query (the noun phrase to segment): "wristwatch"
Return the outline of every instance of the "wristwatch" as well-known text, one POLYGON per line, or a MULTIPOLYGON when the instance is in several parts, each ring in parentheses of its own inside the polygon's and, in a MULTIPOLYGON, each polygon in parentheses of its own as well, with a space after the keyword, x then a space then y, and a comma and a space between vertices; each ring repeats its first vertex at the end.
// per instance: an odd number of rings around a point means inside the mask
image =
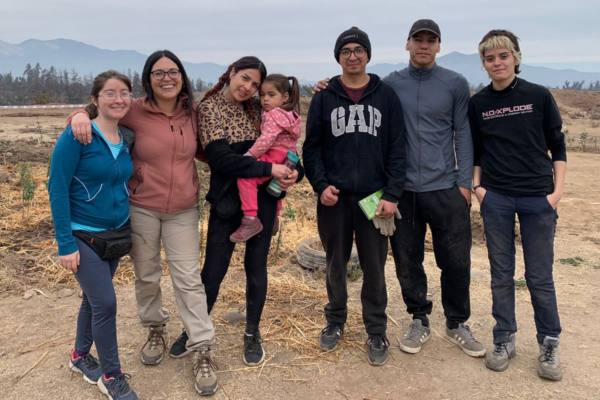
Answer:
POLYGON ((475 193, 477 189, 482 187, 481 185, 477 185, 472 188, 472 193, 476 194, 475 193))

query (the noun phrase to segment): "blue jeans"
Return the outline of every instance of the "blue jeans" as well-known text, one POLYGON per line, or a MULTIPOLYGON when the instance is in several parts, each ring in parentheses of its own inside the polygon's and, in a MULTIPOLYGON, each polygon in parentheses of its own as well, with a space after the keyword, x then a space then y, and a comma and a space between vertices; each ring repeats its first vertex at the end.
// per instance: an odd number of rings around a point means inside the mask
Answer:
POLYGON ((515 214, 519 218, 525 267, 525 277, 534 311, 534 316, 537 332, 537 339, 540 344, 546 336, 558 337, 561 332, 553 277, 554 245, 554 237, 558 213, 552 207, 545 196, 515 197, 499 194, 488 190, 481 205, 481 214, 483 219, 491 270, 491 285, 493 300, 492 312, 496 322, 493 332, 495 344, 507 341, 509 335, 517 331, 515 312, 515 285, 514 281, 515 265, 515 214))
POLYGON ((78 317, 77 326, 75 349, 81 352, 89 352, 93 343, 95 343, 103 374, 113 373, 121 370, 120 361, 118 355, 116 324, 117 301, 112 279, 118 266, 120 259, 104 261, 84 242, 76 238, 80 254, 80 264, 78 268, 78 272, 74 274, 83 291, 82 301, 78 317))

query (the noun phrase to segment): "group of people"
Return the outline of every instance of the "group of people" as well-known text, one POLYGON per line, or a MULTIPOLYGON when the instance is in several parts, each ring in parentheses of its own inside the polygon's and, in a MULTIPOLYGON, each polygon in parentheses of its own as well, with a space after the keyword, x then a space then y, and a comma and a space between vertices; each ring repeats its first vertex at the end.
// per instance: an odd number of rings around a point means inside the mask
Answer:
MULTIPOLYGON (((473 357, 484 357, 486 350, 465 324, 470 316, 470 205, 472 191, 480 201, 491 265, 495 348, 487 353, 486 366, 502 372, 515 353, 514 271, 515 267, 514 218, 519 215, 525 258, 527 284, 531 294, 540 346, 539 376, 556 380, 562 378, 558 348, 560 329, 552 273, 554 232, 567 164, 559 112, 549 90, 517 78, 521 57, 517 37, 505 30, 490 31, 482 40, 478 50, 492 83, 472 98, 465 78, 434 63, 442 41, 439 26, 431 20, 419 20, 411 27, 406 46, 410 54, 409 66, 382 79, 365 71, 372 54, 368 34, 355 27, 343 32, 335 43, 334 56, 342 68, 342 75, 319 83, 309 111, 302 154, 308 180, 317 194, 318 231, 326 252, 327 324, 318 341, 325 352, 337 348, 347 318, 347 267, 354 238, 364 276, 361 297, 370 365, 382 365, 388 360, 385 266, 389 237, 404 301, 414 320, 399 346, 406 353, 417 353, 429 338, 432 303, 427 297, 427 278, 423 267, 426 224, 431 228, 436 262, 441 271, 442 303, 446 318, 446 336, 473 357), (373 222, 364 215, 358 202, 377 191, 383 191, 373 222)), ((242 360, 253 367, 265 359, 259 327, 267 293, 267 258, 273 233, 279 229, 278 215, 285 192, 305 175, 296 147, 300 136, 299 87, 296 78, 268 72, 257 57, 244 57, 233 63, 198 105, 194 101, 191 83, 179 58, 165 49, 148 57, 141 78, 146 96, 133 100, 130 79, 112 69, 95 77, 89 107, 72 113, 53 153, 49 189, 60 264, 73 272, 83 291, 75 343, 68 366, 112 399, 138 399, 119 361, 116 322, 116 297, 112 280, 121 256, 129 253, 134 264, 136 301, 141 324, 148 328, 148 337, 139 354, 144 365, 158 365, 166 354, 176 359, 195 352, 195 390, 201 395, 212 395, 219 389, 213 357, 215 331, 210 316, 237 242, 245 242, 246 322, 242 360), (211 204, 204 266, 199 267, 198 202, 199 185, 195 159, 208 163, 211 172, 207 201, 211 204), (161 278, 161 247, 164 251, 184 329, 172 345, 167 330, 170 314, 162 305, 161 278), (272 183, 281 190, 278 198, 266 189, 272 183), (99 359, 89 352, 95 343, 99 359)))
POLYGON ((319 234, 326 252, 326 277, 329 302, 325 308, 327 323, 320 336, 320 347, 327 352, 337 347, 347 318, 346 273, 354 237, 364 277, 361 294, 369 363, 380 366, 387 361, 389 343, 385 333, 387 296, 384 270, 389 240, 404 301, 413 321, 399 344, 401 350, 411 354, 418 353, 431 334, 429 317, 433 304, 428 298, 427 279, 423 266, 426 225, 431 231, 435 260, 441 272, 441 298, 446 320, 446 338, 472 357, 484 357, 487 368, 502 372, 515 355, 515 214, 519 217, 525 264, 525 277, 533 305, 539 346, 539 376, 553 380, 562 379, 558 344, 561 331, 552 272, 554 239, 558 204, 562 196, 566 171, 566 149, 559 110, 548 89, 518 78, 521 55, 517 37, 507 30, 491 30, 478 44, 481 61, 492 83, 472 97, 466 78, 435 63, 435 57, 440 51, 441 31, 433 20, 418 20, 410 28, 406 48, 410 55, 409 66, 382 79, 365 71, 371 56, 371 44, 367 34, 355 26, 339 35, 333 53, 342 70, 342 75, 319 82, 309 110, 303 154, 307 177, 319 197, 317 208, 319 234), (495 346, 488 353, 466 324, 470 316, 470 259, 471 241, 470 210, 472 192, 480 203, 491 268, 495 346), (358 202, 383 189, 373 225, 364 215, 358 202))

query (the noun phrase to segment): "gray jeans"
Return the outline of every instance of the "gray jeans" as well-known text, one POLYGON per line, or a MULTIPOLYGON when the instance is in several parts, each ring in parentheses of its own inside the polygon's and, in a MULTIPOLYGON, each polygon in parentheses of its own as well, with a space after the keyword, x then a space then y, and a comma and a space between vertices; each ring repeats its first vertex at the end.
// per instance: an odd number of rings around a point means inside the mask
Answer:
POLYGON ((161 255, 161 241, 164 248, 175 295, 183 323, 189 338, 186 347, 191 350, 216 343, 214 328, 207 311, 206 295, 199 269, 199 239, 198 228, 199 212, 197 207, 173 213, 163 213, 130 205, 130 213, 133 247, 130 255, 134 263, 135 277, 135 287, 138 311, 143 326, 166 324, 170 317, 169 312, 162 307, 162 294, 160 282, 162 276, 161 255))

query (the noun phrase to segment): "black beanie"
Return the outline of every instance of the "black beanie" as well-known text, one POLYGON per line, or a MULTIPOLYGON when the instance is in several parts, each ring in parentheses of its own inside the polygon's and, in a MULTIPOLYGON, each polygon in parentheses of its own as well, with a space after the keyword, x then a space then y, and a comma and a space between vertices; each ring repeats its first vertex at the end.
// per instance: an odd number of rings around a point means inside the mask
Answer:
POLYGON ((369 60, 371 59, 371 46, 369 38, 367 34, 363 31, 356 27, 353 27, 340 34, 336 41, 334 51, 334 55, 337 62, 339 62, 339 55, 341 51, 342 47, 349 43, 355 43, 359 44, 364 47, 367 53, 369 60))

